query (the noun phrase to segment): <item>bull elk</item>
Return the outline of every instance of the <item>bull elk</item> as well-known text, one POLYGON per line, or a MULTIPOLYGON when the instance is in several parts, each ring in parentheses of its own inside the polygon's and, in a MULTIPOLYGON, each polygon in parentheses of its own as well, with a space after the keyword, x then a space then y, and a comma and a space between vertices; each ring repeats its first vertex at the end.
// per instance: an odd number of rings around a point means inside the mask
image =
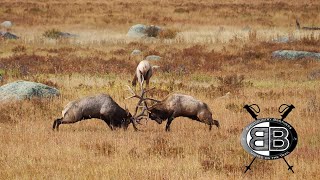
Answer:
POLYGON ((157 103, 151 106, 152 107, 147 107, 147 105, 145 102, 145 108, 147 109, 149 118, 153 120, 160 124, 167 119, 167 122, 165 130, 170 132, 170 126, 173 120, 177 117, 186 117, 209 125, 209 130, 211 130, 213 125, 219 126, 219 122, 212 119, 212 114, 207 104, 199 100, 198 100, 191 96, 182 94, 172 94, 166 97, 164 100, 160 101, 150 98, 146 98, 136 95, 131 88, 132 97, 140 98, 140 102, 141 101, 151 100, 157 103))
POLYGON ((110 95, 104 94, 100 94, 95 96, 90 96, 71 102, 67 104, 62 112, 62 118, 56 119, 53 124, 53 130, 58 129, 61 124, 66 124, 75 123, 82 120, 94 118, 100 119, 107 123, 111 130, 113 130, 116 128, 122 128, 127 129, 130 123, 132 123, 135 130, 139 130, 136 127, 135 122, 143 117, 144 110, 141 114, 137 115, 137 111, 134 112, 136 113, 132 116, 130 112, 126 109, 121 108, 112 98, 110 95))

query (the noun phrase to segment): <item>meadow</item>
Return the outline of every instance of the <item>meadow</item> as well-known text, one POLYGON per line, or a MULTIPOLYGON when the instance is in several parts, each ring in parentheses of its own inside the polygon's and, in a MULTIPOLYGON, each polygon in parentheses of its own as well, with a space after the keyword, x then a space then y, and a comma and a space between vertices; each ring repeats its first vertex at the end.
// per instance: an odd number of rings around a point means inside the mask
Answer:
POLYGON ((320 179, 320 139, 319 127, 317 126, 320 108, 320 78, 314 76, 314 72, 320 71, 320 61, 313 59, 284 60, 271 58, 272 51, 284 49, 320 52, 320 31, 305 31, 296 29, 295 19, 299 18, 301 24, 308 26, 320 26, 319 15, 320 2, 311 0, 287 2, 283 0, 267 1, 238 0, 230 1, 152 1, 142 0, 133 2, 116 0, 110 1, 97 0, 93 1, 80 0, 65 1, 1 0, 0 5, 0 21, 10 20, 15 23, 11 31, 22 38, 15 40, 0 40, 0 73, 2 77, 0 85, 23 79, 42 83, 58 88, 62 94, 58 97, 50 99, 36 99, 0 104, 0 179, 259 179, 320 179), (210 132, 207 125, 184 118, 177 118, 172 123, 170 132, 165 132, 165 122, 160 125, 153 121, 144 121, 136 133, 131 125, 126 132, 122 130, 111 131, 102 120, 88 120, 69 125, 61 125, 59 133, 52 131, 52 124, 55 119, 60 117, 64 106, 70 101, 89 95, 108 93, 123 107, 128 107, 130 111, 134 110, 136 99, 125 100, 130 94, 125 85, 130 85, 137 63, 146 56, 152 54, 162 56, 161 60, 153 63, 160 66, 151 79, 150 86, 156 88, 147 95, 160 100, 172 92, 188 94, 207 103, 213 113, 213 119, 218 119, 221 126, 218 130, 215 126, 210 132), (278 108, 283 103, 292 104, 296 107, 286 119, 296 130, 299 138, 297 148, 285 158, 293 167, 295 173, 291 174, 283 160, 266 161, 257 160, 253 163, 252 170, 244 174, 245 166, 253 159, 240 145, 240 136, 243 128, 254 120, 243 108, 244 104, 259 104, 261 111, 258 117, 281 117, 278 108), (178 32, 174 38, 132 39, 125 36, 131 26, 138 23, 153 24, 178 32), (76 38, 64 39, 49 39, 43 36, 44 32, 53 28, 80 35, 76 38), (286 43, 280 43, 275 40, 281 37, 287 37, 292 40, 286 43), (140 49, 143 53, 138 56, 129 55, 135 49, 140 49))

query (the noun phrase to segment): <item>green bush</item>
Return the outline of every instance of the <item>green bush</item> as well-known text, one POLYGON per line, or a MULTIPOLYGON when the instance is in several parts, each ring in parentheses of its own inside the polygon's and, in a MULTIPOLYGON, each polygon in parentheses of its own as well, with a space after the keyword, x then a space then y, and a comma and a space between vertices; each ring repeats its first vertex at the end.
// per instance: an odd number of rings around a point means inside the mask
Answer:
POLYGON ((176 29, 172 29, 166 28, 168 29, 164 29, 159 33, 159 37, 163 39, 174 39, 178 33, 179 31, 176 29))
POLYGON ((61 37, 61 33, 63 33, 57 29, 53 29, 55 28, 48 30, 43 33, 43 36, 47 38, 53 39, 57 39, 61 37))

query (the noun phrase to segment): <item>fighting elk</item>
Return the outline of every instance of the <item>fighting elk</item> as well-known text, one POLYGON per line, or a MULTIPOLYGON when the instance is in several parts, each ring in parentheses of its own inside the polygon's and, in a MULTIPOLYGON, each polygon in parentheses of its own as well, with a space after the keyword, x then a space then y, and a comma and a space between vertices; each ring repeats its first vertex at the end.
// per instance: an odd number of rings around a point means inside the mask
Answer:
POLYGON ((209 130, 211 130, 213 125, 219 126, 219 122, 212 119, 212 114, 207 104, 198 100, 191 96, 182 94, 172 94, 166 97, 164 100, 160 101, 153 99, 149 98, 145 98, 142 96, 137 96, 131 88, 132 97, 140 98, 140 102, 144 102, 145 110, 147 108, 149 118, 156 121, 159 125, 160 124, 167 119, 167 122, 165 130, 170 132, 170 126, 175 117, 187 117, 193 120, 195 120, 209 125, 209 130), (155 101, 157 103, 148 108, 146 102, 145 104, 146 99, 147 100, 155 101))
POLYGON ((104 94, 100 94, 95 96, 90 96, 74 101, 68 103, 62 112, 62 118, 56 119, 53 124, 53 130, 58 129, 60 124, 66 124, 75 123, 82 120, 94 118, 100 119, 107 123, 111 130, 113 130, 116 128, 122 128, 127 129, 130 123, 132 123, 135 130, 137 130, 135 122, 143 118, 143 110, 141 114, 137 115, 137 110, 133 116, 132 116, 128 110, 122 108, 114 101, 110 95, 104 94))

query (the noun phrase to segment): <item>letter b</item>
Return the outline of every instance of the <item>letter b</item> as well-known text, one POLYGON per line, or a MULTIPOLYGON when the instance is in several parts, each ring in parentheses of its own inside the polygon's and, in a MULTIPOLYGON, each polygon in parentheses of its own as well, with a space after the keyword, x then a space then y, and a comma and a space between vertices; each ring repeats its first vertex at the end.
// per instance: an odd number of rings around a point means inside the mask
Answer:
POLYGON ((254 150, 259 151, 268 151, 269 149, 269 128, 267 127, 255 127, 257 128, 253 128, 250 132, 250 134, 252 138, 249 143, 251 148, 254 150))
POLYGON ((289 146, 289 141, 287 137, 288 137, 288 130, 282 127, 270 127, 270 151, 282 151, 286 150, 289 146))

